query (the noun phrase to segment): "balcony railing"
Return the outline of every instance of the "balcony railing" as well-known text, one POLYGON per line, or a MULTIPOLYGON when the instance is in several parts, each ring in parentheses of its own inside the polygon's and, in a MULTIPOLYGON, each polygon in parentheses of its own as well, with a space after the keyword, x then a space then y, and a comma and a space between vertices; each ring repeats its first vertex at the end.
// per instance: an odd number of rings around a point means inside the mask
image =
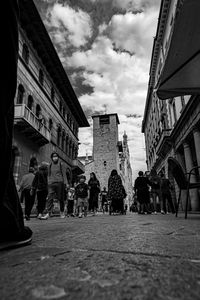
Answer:
POLYGON ((156 147, 156 154, 159 156, 163 156, 164 154, 164 157, 171 146, 171 142, 170 137, 171 133, 171 129, 164 129, 161 134, 160 139, 156 147))
POLYGON ((37 143, 41 145, 43 145, 50 142, 51 136, 50 130, 48 129, 46 125, 44 125, 40 119, 24 104, 16 104, 15 107, 15 118, 14 116, 15 121, 14 123, 16 127, 17 128, 29 138, 33 140, 37 143))
POLYGON ((79 173, 84 173, 85 171, 85 166, 77 159, 76 159, 72 161, 72 166, 73 164, 74 169, 78 169, 79 171, 79 173))

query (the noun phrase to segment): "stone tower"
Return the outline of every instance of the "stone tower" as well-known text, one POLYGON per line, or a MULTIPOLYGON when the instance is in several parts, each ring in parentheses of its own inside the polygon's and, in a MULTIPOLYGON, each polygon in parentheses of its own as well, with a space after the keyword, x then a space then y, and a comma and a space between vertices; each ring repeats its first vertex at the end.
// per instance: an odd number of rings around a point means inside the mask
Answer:
POLYGON ((93 118, 93 154, 94 170, 99 180, 101 185, 101 190, 105 185, 106 189, 108 184, 108 179, 112 170, 115 169, 119 172, 119 160, 118 137, 118 129, 119 119, 117 114, 105 114, 103 115, 95 115, 91 118, 93 118))

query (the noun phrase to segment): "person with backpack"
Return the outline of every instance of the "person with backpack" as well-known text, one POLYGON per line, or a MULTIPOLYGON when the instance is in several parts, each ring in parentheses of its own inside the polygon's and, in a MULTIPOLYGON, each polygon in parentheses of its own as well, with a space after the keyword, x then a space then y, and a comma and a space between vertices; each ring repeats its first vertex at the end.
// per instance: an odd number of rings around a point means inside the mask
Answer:
POLYGON ((40 218, 43 219, 48 219, 52 212, 53 206, 53 201, 55 198, 59 200, 60 206, 60 216, 61 218, 65 218, 64 207, 65 209, 65 191, 68 185, 67 177, 66 174, 65 169, 62 163, 59 158, 58 154, 54 151, 51 155, 51 160, 52 160, 49 166, 48 175, 48 186, 47 207, 47 214, 44 216, 40 218))

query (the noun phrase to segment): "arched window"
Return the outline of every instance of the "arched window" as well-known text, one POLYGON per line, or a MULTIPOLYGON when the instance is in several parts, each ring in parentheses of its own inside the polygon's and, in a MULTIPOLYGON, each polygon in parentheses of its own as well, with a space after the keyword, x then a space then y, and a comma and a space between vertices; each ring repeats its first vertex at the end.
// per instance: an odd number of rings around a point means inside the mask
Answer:
POLYGON ((27 105, 30 110, 32 110, 33 106, 33 101, 34 103, 33 98, 30 94, 28 97, 28 100, 27 105))
POLYGON ((22 57, 26 63, 27 65, 29 62, 29 51, 28 47, 24 42, 22 52, 22 57))
POLYGON ((49 130, 51 131, 53 127, 53 122, 51 118, 49 120, 49 130))
POLYGON ((39 104, 37 104, 36 107, 36 115, 39 119, 41 115, 41 108, 39 104))
POLYGON ((20 84, 18 88, 17 100, 17 104, 22 104, 23 103, 24 93, 25 91, 23 85, 20 84))
POLYGON ((58 125, 57 130, 57 145, 60 146, 61 140, 61 127, 62 126, 58 125))
POLYGON ((70 136, 66 135, 65 144, 65 150, 67 157, 69 154, 69 137, 70 136))
POLYGON ((55 99, 55 91, 53 87, 51 89, 51 99, 53 103, 55 99))
POLYGON ((68 155, 70 159, 72 156, 72 140, 70 140, 69 143, 69 152, 68 155))
POLYGON ((44 82, 44 74, 42 70, 40 68, 39 73, 39 81, 42 86, 43 86, 44 82))

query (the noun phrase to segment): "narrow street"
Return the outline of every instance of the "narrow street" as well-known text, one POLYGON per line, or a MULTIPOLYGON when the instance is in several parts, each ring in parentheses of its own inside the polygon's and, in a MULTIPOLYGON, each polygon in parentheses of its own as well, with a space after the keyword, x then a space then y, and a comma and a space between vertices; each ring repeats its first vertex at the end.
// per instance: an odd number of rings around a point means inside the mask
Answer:
POLYGON ((1 300, 34 299, 96 299, 107 299, 111 300, 118 299, 128 300, 133 299, 161 299, 165 300, 172 299, 185 299, 189 300, 199 299, 200 289, 200 242, 199 215, 190 215, 186 221, 182 213, 177 219, 172 215, 141 215, 128 213, 124 216, 112 216, 100 214, 96 217, 78 218, 69 218, 61 219, 56 216, 44 222, 33 217, 27 224, 34 232, 32 245, 7 251, 1 251, 0 256, 0 288, 1 300))

